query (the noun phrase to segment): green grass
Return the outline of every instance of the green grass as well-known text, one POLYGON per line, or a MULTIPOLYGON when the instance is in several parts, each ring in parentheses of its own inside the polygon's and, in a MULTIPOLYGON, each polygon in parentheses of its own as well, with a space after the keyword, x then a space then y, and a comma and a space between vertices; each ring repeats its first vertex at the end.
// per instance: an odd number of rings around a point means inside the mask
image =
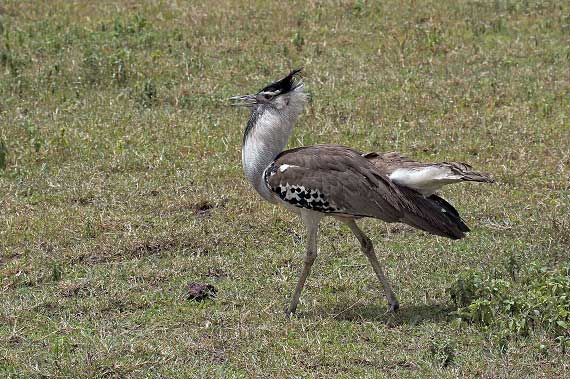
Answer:
POLYGON ((490 278, 508 276, 514 261, 519 268, 534 264, 555 270, 568 260, 570 224, 570 7, 565 1, 434 1, 192 2, 180 1, 110 2, 26 1, 6 0, 0 4, 0 376, 9 378, 40 377, 338 378, 567 377, 570 373, 568 350, 547 328, 536 327, 503 343, 501 330, 477 323, 456 322, 456 307, 448 292, 459 274, 471 270, 490 278), (226 97, 253 92, 297 66, 305 66, 304 77, 312 98, 291 140, 291 146, 335 142, 368 151, 398 151, 422 161, 458 160, 494 174, 497 185, 463 184, 443 191, 474 231, 464 240, 450 241, 398 226, 367 219, 361 223, 374 242, 402 304, 400 314, 386 317, 382 290, 349 230, 331 221, 324 221, 319 254, 296 316, 287 321, 283 312, 302 264, 304 232, 296 217, 259 200, 241 174, 241 140, 247 114, 227 106, 226 97), (198 303, 186 300, 187 282, 211 283, 219 289, 216 300, 198 303))

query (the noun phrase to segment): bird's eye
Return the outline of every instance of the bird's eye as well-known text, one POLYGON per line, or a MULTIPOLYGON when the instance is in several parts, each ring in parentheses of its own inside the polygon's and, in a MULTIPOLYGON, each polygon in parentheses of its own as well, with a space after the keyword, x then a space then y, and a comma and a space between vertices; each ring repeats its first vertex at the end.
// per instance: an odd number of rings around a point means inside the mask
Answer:
POLYGON ((267 100, 271 99, 273 95, 266 93, 265 95, 264 93, 264 98, 267 100))

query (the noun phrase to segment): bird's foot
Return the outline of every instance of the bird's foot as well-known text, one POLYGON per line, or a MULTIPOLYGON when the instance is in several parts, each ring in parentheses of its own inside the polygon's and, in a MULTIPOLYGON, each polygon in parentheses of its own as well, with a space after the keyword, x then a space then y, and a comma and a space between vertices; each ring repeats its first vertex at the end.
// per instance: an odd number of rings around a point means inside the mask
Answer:
POLYGON ((292 315, 296 312, 296 307, 294 307, 288 306, 285 310, 285 314, 286 318, 290 319, 292 315))
POLYGON ((398 311, 400 306, 397 300, 389 303, 389 306, 385 314, 394 314, 398 311))

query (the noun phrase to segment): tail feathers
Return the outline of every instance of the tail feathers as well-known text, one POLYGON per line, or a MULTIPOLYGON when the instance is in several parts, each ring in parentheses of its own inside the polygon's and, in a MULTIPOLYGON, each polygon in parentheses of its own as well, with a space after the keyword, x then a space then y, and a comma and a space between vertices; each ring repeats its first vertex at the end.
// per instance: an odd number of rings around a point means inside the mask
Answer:
POLYGON ((414 191, 402 189, 406 196, 414 206, 406 212, 402 221, 410 225, 435 235, 441 236, 453 239, 460 239, 465 237, 465 233, 470 231, 469 227, 464 223, 456 209, 447 201, 436 195, 432 195, 426 198, 414 191))
POLYGON ((449 163, 445 162, 441 164, 448 167, 454 174, 458 176, 464 181, 470 181, 490 183, 494 182, 490 174, 487 173, 474 171, 470 165, 464 163, 456 162, 451 162, 449 163))
POLYGON ((443 213, 452 221, 457 225, 462 232, 469 232, 470 228, 464 223, 459 214, 457 210, 448 202, 444 199, 436 195, 432 195, 428 198, 434 202, 441 207, 443 213))
POLYGON ((426 197, 431 195, 445 185, 465 181, 470 181, 491 183, 493 180, 489 174, 475 171, 468 164, 453 162, 450 163, 444 162, 443 163, 427 164, 419 164, 415 166, 408 165, 408 167, 398 168, 391 172, 388 177, 396 184, 413 189, 426 197))

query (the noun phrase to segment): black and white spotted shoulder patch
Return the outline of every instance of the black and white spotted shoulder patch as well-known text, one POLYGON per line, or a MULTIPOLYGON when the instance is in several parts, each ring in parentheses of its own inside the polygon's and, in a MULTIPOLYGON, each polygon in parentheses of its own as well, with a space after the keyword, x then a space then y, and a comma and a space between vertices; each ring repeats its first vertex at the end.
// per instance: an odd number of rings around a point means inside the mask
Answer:
POLYGON ((282 165, 278 167, 273 162, 264 172, 263 177, 266 184, 270 190, 276 194, 282 200, 298 207, 325 213, 342 213, 343 209, 339 207, 327 198, 326 194, 323 193, 317 189, 306 188, 305 186, 286 183, 270 184, 270 178, 277 173, 278 169, 282 172, 293 166, 286 165, 282 165))

